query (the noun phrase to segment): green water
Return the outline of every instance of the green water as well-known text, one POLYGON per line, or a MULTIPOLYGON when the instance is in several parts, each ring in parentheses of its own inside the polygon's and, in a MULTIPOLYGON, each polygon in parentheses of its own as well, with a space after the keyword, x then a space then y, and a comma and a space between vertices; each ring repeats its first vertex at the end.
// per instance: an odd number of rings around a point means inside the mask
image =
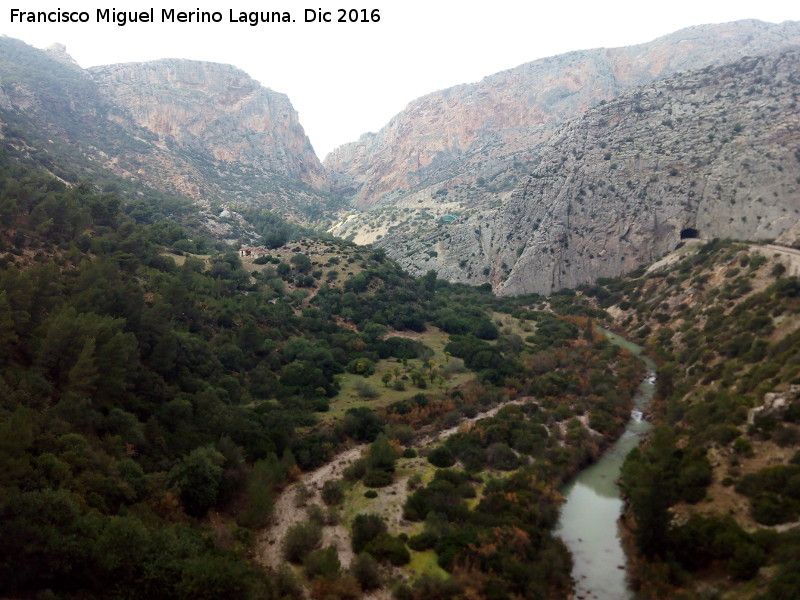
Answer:
POLYGON ((563 491, 566 501, 562 508, 559 524, 556 533, 565 541, 573 556, 574 564, 572 575, 575 582, 575 597, 596 600, 627 600, 635 597, 626 580, 626 558, 619 539, 618 521, 623 505, 616 482, 625 458, 650 428, 650 424, 643 420, 642 413, 652 399, 655 389, 654 362, 641 354, 642 348, 609 331, 603 330, 611 342, 624 347, 642 358, 648 368, 648 373, 640 385, 635 398, 631 417, 623 434, 601 457, 596 463, 582 471, 563 491))

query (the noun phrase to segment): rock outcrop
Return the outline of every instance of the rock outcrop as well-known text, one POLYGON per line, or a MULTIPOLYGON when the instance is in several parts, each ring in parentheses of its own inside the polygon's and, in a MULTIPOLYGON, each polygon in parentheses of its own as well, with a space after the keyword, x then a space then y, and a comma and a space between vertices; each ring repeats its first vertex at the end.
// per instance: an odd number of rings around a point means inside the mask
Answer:
POLYGON ((747 59, 725 66, 695 71, 632 90, 562 125, 550 138, 536 168, 502 205, 466 213, 448 223, 439 220, 421 236, 412 236, 401 227, 388 231, 377 243, 414 274, 433 269, 444 279, 473 283, 490 282, 500 294, 545 293, 624 273, 675 247, 683 237, 756 239, 774 239, 794 225, 800 217, 800 111, 798 107, 800 50, 747 59))
MULTIPOLYGON (((334 191, 344 195, 356 209, 398 209, 406 214, 394 213, 395 224, 412 223, 416 209, 425 209, 434 219, 449 214, 458 214, 507 199, 514 188, 539 159, 541 149, 559 124, 628 90, 682 72, 711 65, 722 65, 746 56, 760 55, 800 43, 800 22, 772 24, 749 20, 724 24, 690 27, 645 44, 621 48, 584 50, 542 59, 490 76, 477 83, 441 90, 414 101, 377 133, 364 134, 359 140, 336 149, 324 160, 334 191)), ((370 225, 375 216, 365 212, 337 225, 332 231, 361 243, 374 242, 387 231, 370 225)), ((420 222, 410 227, 412 238, 427 228, 424 213, 420 222)))
POLYGON ((62 165, 56 174, 68 180, 85 177, 97 178, 98 171, 104 168, 122 177, 164 192, 189 198, 203 207, 241 204, 269 208, 293 220, 316 221, 335 210, 326 176, 287 96, 263 87, 243 72, 229 65, 182 60, 165 60, 100 67, 82 70, 58 43, 42 52, 10 37, 0 39, 0 122, 14 144, 51 170, 62 165))
POLYGON ((142 63, 130 63, 91 68, 89 72, 103 94, 136 124, 154 133, 159 146, 173 151, 193 154, 223 166, 235 163, 239 166, 259 169, 299 180, 317 190, 326 190, 328 186, 324 172, 287 96, 263 87, 243 72, 229 65, 185 60, 168 59, 142 63))
POLYGON ((800 249, 800 219, 793 226, 783 232, 775 241, 778 244, 798 249, 800 249))

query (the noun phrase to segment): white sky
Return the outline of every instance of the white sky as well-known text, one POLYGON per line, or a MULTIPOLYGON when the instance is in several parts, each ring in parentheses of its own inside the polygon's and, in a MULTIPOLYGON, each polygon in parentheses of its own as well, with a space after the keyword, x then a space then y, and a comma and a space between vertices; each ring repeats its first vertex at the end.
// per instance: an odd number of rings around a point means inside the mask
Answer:
POLYGON ((0 33, 42 48, 59 41, 82 67, 172 57, 230 63, 242 69, 265 86, 287 94, 300 116, 300 121, 321 159, 336 146, 357 139, 360 134, 380 129, 411 100, 438 89, 472 81, 534 59, 577 49, 620 46, 644 42, 686 26, 751 18, 774 22, 800 19, 800 3, 795 0, 671 0, 653 3, 642 0, 588 0, 558 1, 493 0, 481 3, 468 0, 363 0, 356 2, 277 0, 263 4, 246 0, 226 2, 203 0, 124 1, 113 5, 118 11, 155 9, 157 23, 118 25, 94 23, 97 9, 112 6, 99 0, 12 0, 0 10, 0 33), (10 23, 10 10, 87 10, 92 23, 42 24, 10 23), (380 9, 379 23, 304 23, 303 18, 307 6, 334 12, 339 8, 380 9), (297 21, 291 24, 267 23, 252 27, 245 23, 229 23, 229 11, 288 10, 297 21), (160 23, 159 13, 161 9, 221 11, 224 21, 216 24, 160 23))

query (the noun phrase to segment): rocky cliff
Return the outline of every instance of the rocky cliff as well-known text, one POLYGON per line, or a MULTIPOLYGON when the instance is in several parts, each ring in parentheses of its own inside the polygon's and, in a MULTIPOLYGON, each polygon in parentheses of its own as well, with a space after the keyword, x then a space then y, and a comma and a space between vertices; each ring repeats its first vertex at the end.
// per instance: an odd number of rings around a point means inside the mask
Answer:
POLYGON ((298 180, 318 190, 326 190, 328 185, 322 168, 287 96, 263 87, 237 68, 224 64, 172 59, 141 63, 131 63, 93 68, 88 71, 103 94, 136 124, 154 133, 160 147, 209 160, 223 167, 235 164, 240 167, 258 169, 298 180))
POLYGON ((500 294, 545 293, 628 271, 675 247, 683 236, 773 239, 794 225, 800 215, 800 112, 798 108, 800 51, 744 59, 723 67, 702 69, 632 90, 562 125, 550 137, 536 167, 505 203, 459 216, 450 222, 430 220, 426 235, 412 236, 410 227, 389 229, 378 243, 415 274, 434 269, 444 279, 474 283, 490 281, 500 294))
MULTIPOLYGON (((409 223, 414 209, 425 209, 435 218, 506 199, 523 174, 538 160, 540 146, 546 142, 556 125, 628 90, 683 71, 727 63, 745 56, 758 55, 800 43, 800 23, 790 22, 776 25, 750 20, 725 24, 691 27, 640 45, 621 48, 585 50, 542 59, 487 77, 482 82, 454 87, 414 100, 377 133, 370 133, 333 151, 324 162, 334 189, 345 196, 357 209, 384 208, 409 209, 394 215, 396 223, 409 223)), ((386 232, 370 214, 361 214, 342 223, 333 231, 361 242, 373 242, 386 232)))
POLYGON ((14 143, 43 158, 48 154, 69 161, 77 177, 94 176, 93 170, 106 169, 164 192, 190 198, 202 206, 246 204, 270 208, 294 219, 310 221, 321 217, 333 207, 325 174, 286 95, 267 89, 233 66, 184 60, 165 60, 81 69, 58 44, 42 52, 10 38, 0 39, 0 119, 5 125, 5 133, 22 136, 14 143))

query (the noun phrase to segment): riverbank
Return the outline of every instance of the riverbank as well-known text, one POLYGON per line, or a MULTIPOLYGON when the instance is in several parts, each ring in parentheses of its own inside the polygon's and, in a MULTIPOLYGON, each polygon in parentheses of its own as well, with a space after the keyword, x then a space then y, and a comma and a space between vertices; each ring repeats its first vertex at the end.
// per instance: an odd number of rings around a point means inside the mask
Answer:
MULTIPOLYGON (((379 566, 385 588, 401 585, 416 591, 418 581, 436 580, 436 585, 456 586, 480 598, 499 585, 510 593, 525 595, 525 590, 536 589, 550 597, 567 598, 571 592, 570 559, 565 545, 553 536, 562 500, 558 488, 589 464, 593 463, 617 440, 634 406, 634 391, 642 377, 642 365, 628 352, 622 352, 607 342, 588 318, 570 318, 547 322, 547 343, 531 338, 528 343, 543 343, 541 351, 525 355, 519 369, 528 376, 503 389, 457 389, 448 397, 433 398, 419 394, 412 402, 394 403, 383 417, 387 434, 415 430, 415 440, 392 438, 396 457, 389 484, 378 488, 369 487, 353 467, 370 463, 368 444, 347 448, 326 465, 305 474, 275 497, 275 522, 258 536, 255 553, 259 563, 275 570, 284 565, 283 543, 296 526, 315 520, 322 534, 313 552, 335 552, 343 582, 349 575, 347 570, 355 564, 350 530, 359 515, 376 515, 385 526, 389 539, 398 539, 411 556, 409 564, 379 566), (344 499, 331 507, 324 507, 321 491, 324 483, 339 480, 344 499), (447 422, 451 426, 427 433, 412 424, 428 421, 427 427, 447 422), (498 564, 508 573, 495 572, 498 564), (472 569, 467 577, 464 565, 472 569)), ((294 569, 312 597, 319 584, 297 565, 294 569)), ((426 598, 421 589, 410 597, 426 598)))
POLYGON ((567 545, 573 557, 572 576, 575 582, 574 597, 595 600, 626 600, 634 598, 635 594, 626 576, 628 561, 621 535, 619 521, 623 514, 624 505, 617 481, 626 456, 649 430, 651 426, 643 417, 653 396, 655 388, 654 363, 642 355, 641 347, 612 332, 601 328, 609 340, 643 359, 649 370, 642 380, 635 396, 630 419, 623 434, 608 448, 596 462, 582 471, 563 491, 565 499, 556 533, 567 545))

